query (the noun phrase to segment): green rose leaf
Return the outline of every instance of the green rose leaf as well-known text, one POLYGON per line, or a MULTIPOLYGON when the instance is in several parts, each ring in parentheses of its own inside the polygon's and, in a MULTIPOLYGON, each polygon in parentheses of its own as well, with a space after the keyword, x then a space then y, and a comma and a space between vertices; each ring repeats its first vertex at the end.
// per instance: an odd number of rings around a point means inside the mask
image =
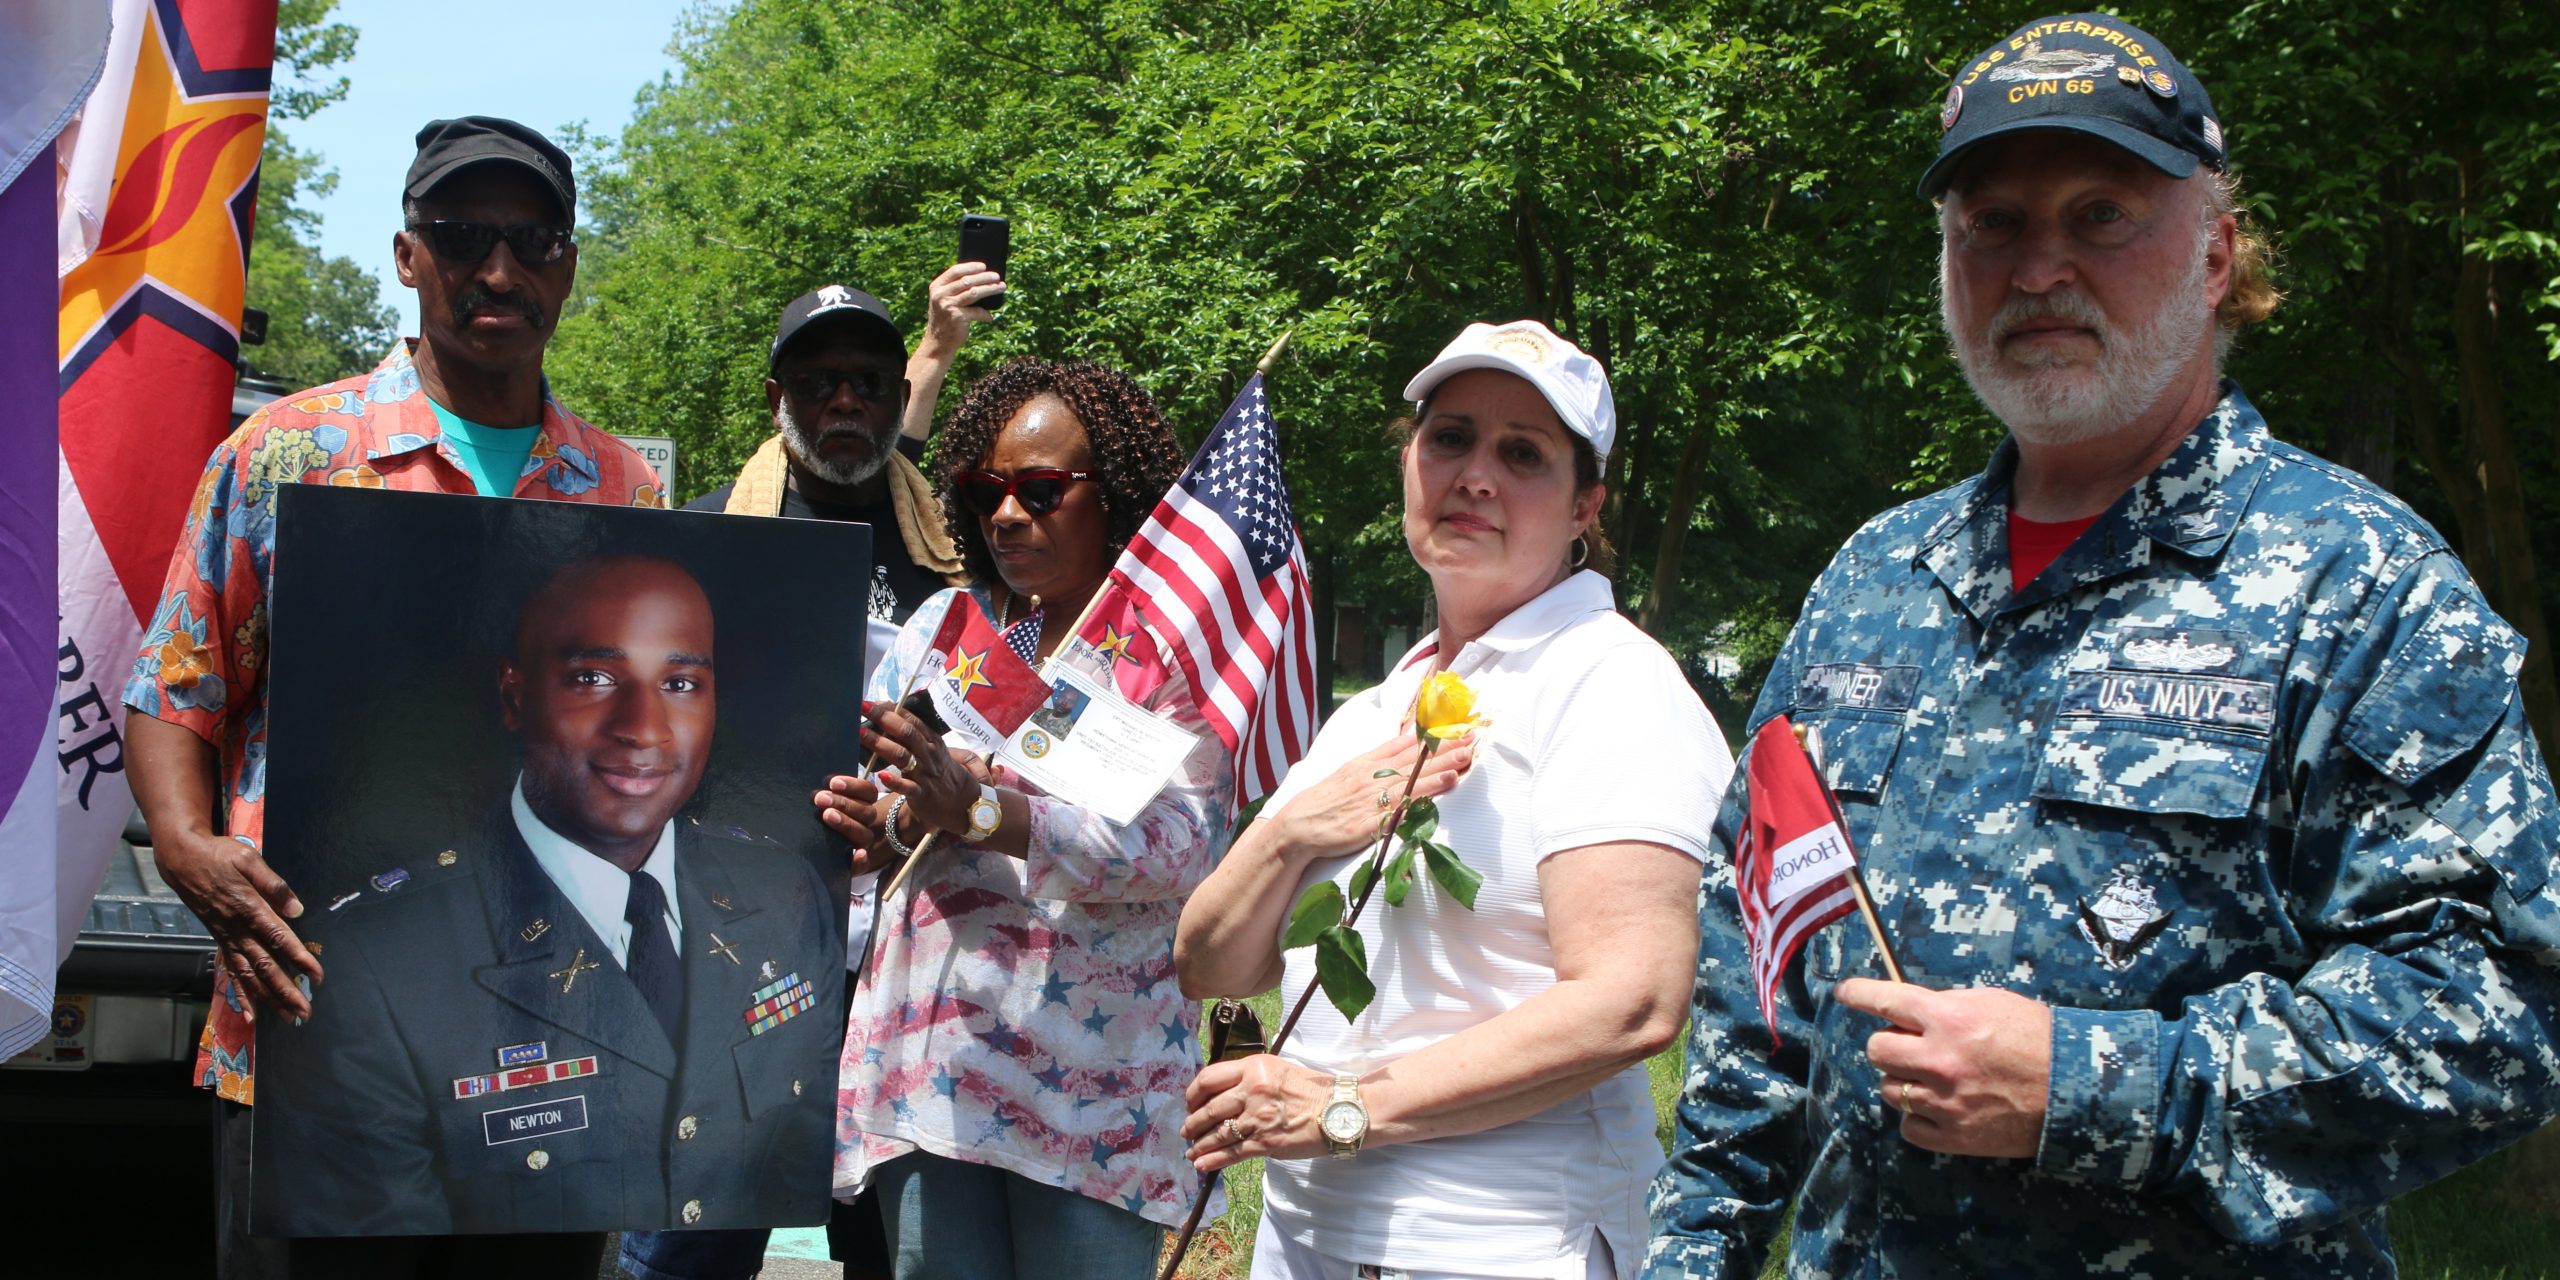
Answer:
POLYGON ((1368 891, 1378 874, 1377 859, 1364 857, 1355 868, 1350 879, 1348 895, 1351 900, 1356 901, 1362 898, 1368 891))
POLYGON ((1436 806, 1428 799, 1414 801, 1407 809, 1404 822, 1397 830, 1398 837, 1407 842, 1419 842, 1428 840, 1436 831, 1437 823, 1436 806))
POLYGON ((1375 999, 1376 989, 1366 972, 1365 944, 1361 936, 1347 927, 1336 925, 1321 932, 1315 939, 1315 957, 1318 981, 1327 998, 1347 1021, 1354 1020, 1375 999))
POLYGON ((1469 867, 1446 845, 1430 843, 1423 846, 1425 863, 1433 880, 1454 899, 1469 910, 1474 910, 1482 875, 1469 867))
POLYGON ((1401 776, 1399 770, 1391 767, 1378 769, 1372 775, 1373 779, 1381 779, 1401 776))
POLYGON ((1417 846, 1408 843, 1401 846, 1397 854, 1389 861, 1385 874, 1384 894, 1389 907, 1401 907, 1415 880, 1414 865, 1417 846))
POLYGON ((1292 911, 1282 942, 1284 950, 1313 945, 1324 932, 1338 925, 1344 913, 1344 898, 1338 886, 1329 879, 1311 886, 1302 896, 1292 911))

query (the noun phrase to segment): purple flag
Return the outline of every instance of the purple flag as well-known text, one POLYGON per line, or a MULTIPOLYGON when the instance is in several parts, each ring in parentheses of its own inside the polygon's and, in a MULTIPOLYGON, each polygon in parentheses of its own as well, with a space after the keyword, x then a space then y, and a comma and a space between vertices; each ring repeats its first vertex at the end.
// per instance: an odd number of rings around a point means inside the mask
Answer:
POLYGON ((49 144, 0 193, 0 314, 19 319, 0 327, 0 805, 0 983, 0 1059, 13 1055, 42 1036, 51 1023, 59 938, 55 819, 54 702, 56 638, 57 378, 54 325, 24 321, 54 315, 59 304, 53 259, 55 166, 49 144))

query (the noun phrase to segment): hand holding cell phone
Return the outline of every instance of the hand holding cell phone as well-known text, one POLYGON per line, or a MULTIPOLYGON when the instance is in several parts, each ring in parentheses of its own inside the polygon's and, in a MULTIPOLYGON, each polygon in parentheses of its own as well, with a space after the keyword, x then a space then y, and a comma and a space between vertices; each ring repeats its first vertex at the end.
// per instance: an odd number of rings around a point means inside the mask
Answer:
POLYGON ((957 261, 962 264, 977 262, 996 277, 995 290, 985 291, 983 283, 971 286, 968 292, 977 295, 965 301, 989 313, 1001 307, 1005 299, 1003 280, 1009 264, 1010 220, 996 215, 970 214, 961 219, 957 261))

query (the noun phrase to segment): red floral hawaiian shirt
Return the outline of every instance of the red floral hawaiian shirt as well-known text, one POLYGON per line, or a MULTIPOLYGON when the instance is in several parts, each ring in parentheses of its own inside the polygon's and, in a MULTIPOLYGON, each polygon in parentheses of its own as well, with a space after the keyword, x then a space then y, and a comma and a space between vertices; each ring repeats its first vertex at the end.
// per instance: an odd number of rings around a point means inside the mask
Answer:
MULTIPOLYGON (((275 401, 247 419, 212 455, 194 498, 124 698, 128 708, 189 729, 216 747, 222 766, 229 833, 256 843, 263 839, 267 698, 265 675, 268 593, 274 544, 277 485, 311 483, 469 494, 476 491, 452 446, 446 442, 404 341, 372 372, 275 401)), ((516 497, 662 508, 667 502, 648 463, 623 442, 577 418, 547 396, 540 431, 512 494, 516 497)), ((199 1084, 234 1102, 253 1102, 252 1029, 226 974, 221 976, 197 1061, 199 1084)))

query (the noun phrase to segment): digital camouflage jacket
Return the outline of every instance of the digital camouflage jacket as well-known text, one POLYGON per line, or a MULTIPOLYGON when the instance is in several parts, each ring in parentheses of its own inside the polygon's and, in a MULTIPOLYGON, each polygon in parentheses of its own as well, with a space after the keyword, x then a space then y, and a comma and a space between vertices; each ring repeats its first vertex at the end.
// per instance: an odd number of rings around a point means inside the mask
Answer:
POLYGON ((2006 534, 2011 444, 1976 479, 1878 516, 1851 538, 1815 586, 1753 712, 1819 726, 1825 764, 1907 977, 1928 987, 2003 986, 2054 1005, 2052 1076, 2040 1149, 2031 1160, 1936 1156, 1904 1141, 1863 1048, 1880 1023, 1829 998, 1837 978, 1880 974, 1866 931, 1849 921, 1820 931, 1785 981, 1776 1049, 1753 994, 1728 852, 1748 798, 1737 770, 1702 898, 1699 978, 1673 1157, 1655 1184, 1651 1276, 1752 1277, 1799 1187, 1790 1269, 1799 1276, 2389 1276, 2383 1203, 2526 1134, 2560 1107, 2560 888, 2553 887, 2554 793, 2517 693, 2524 649, 2434 530, 2365 479, 2272 439, 2245 395, 2229 384, 2209 418, 2024 590, 2012 590, 2006 534))

